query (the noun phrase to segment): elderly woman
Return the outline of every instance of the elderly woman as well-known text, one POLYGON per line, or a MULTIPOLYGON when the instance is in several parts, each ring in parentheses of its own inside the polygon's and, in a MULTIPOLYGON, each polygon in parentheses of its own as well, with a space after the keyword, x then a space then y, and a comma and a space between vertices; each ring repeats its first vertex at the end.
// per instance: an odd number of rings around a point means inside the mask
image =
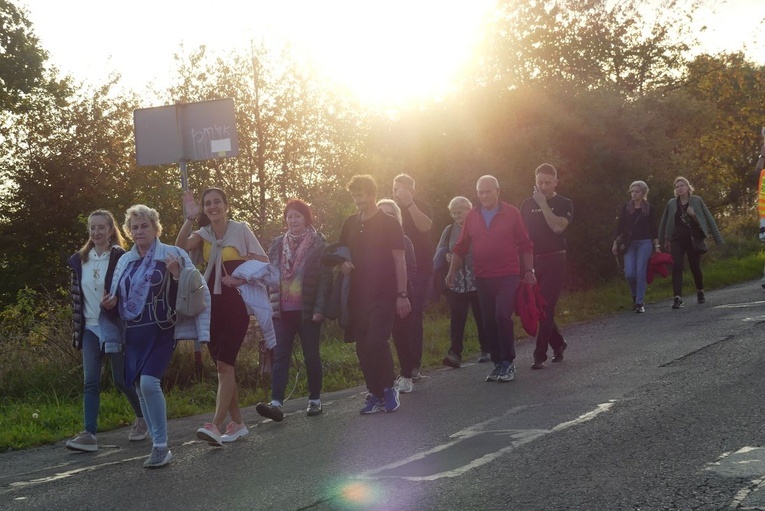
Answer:
POLYGON ((157 211, 144 205, 133 205, 127 210, 123 228, 134 243, 132 249, 119 259, 116 267, 110 293, 103 298, 101 305, 108 314, 102 314, 100 323, 110 334, 105 340, 107 352, 114 350, 114 343, 124 343, 125 381, 135 386, 153 444, 151 454, 144 464, 145 468, 156 468, 164 466, 172 460, 172 454, 168 446, 166 404, 160 381, 171 360, 177 338, 209 341, 209 316, 206 311, 193 318, 177 319, 173 309, 178 288, 177 280, 183 266, 192 267, 192 263, 185 251, 159 242, 162 229, 157 211), (102 318, 115 316, 107 312, 116 308, 123 325, 112 323, 108 328, 102 318))
MULTIPOLYGON (((479 363, 490 361, 488 336, 484 326, 476 289, 473 268, 472 250, 463 261, 462 267, 457 270, 456 277, 452 286, 446 289, 446 296, 450 311, 450 331, 451 347, 442 362, 446 366, 457 368, 461 366, 464 339, 464 332, 469 309, 472 311, 477 328, 480 350, 479 363)), ((452 255, 451 251, 459 238, 465 218, 472 207, 472 203, 466 197, 456 196, 449 202, 448 209, 454 222, 445 228, 441 236, 434 259, 434 267, 441 267, 448 269, 452 255)))
POLYGON ((624 273, 629 285, 633 301, 633 305, 635 313, 645 313, 644 301, 647 284, 647 276, 648 262, 653 250, 660 251, 656 227, 654 208, 648 203, 647 198, 649 190, 647 184, 643 181, 634 181, 628 189, 631 199, 622 206, 611 252, 618 255, 618 240, 630 239, 624 257, 624 273))
POLYGON ((268 258, 259 242, 246 222, 238 222, 227 218, 229 205, 225 192, 218 188, 208 188, 202 194, 202 209, 197 205, 191 192, 185 193, 183 201, 186 214, 186 219, 176 239, 177 246, 190 252, 194 261, 206 263, 205 278, 212 290, 212 299, 209 352, 216 365, 218 380, 216 407, 213 418, 197 430, 196 437, 214 446, 221 446, 226 442, 232 442, 249 432, 244 422, 239 405, 239 396, 235 376, 236 360, 248 329, 250 320, 247 308, 237 287, 247 282, 231 275, 243 262, 253 259, 268 263, 268 258), (201 228, 191 233, 193 223, 199 217, 201 228), (232 419, 224 428, 227 415, 232 419))
POLYGON ((321 258, 327 245, 326 238, 313 227, 313 214, 308 204, 297 198, 287 202, 283 216, 288 232, 275 238, 269 250, 270 263, 280 269, 280 286, 270 289, 270 295, 276 340, 272 373, 272 400, 268 403, 260 403, 255 407, 258 413, 277 422, 283 421, 283 406, 295 336, 299 336, 307 374, 309 397, 307 416, 315 416, 323 413, 320 397, 322 385, 322 364, 320 356, 320 335, 332 283, 332 267, 321 265, 321 258))
MULTIPOLYGON (((413 374, 417 368, 416 354, 419 350, 413 345, 412 324, 415 319, 411 314, 403 318, 395 315, 392 336, 399 361, 401 373, 395 381, 395 388, 401 393, 411 393, 413 389, 413 374)), ((405 256, 407 272, 407 291, 410 295, 414 292, 413 281, 417 270, 415 250, 412 242, 408 236, 404 236, 405 244, 405 256)), ((393 199, 381 199, 376 203, 382 212, 397 219, 401 225, 403 220, 400 207, 393 199)))
POLYGON ((682 295, 683 263, 686 253, 697 291, 697 303, 701 304, 705 303, 703 276, 700 265, 700 261, 702 253, 695 249, 693 243, 693 238, 702 240, 712 235, 718 245, 723 243, 722 237, 715 221, 702 198, 693 194, 693 188, 687 179, 681 176, 674 179, 674 190, 675 198, 670 200, 666 206, 660 222, 659 235, 659 240, 672 255, 673 263, 672 275, 674 296, 672 309, 678 309, 684 306, 682 295))
POLYGON ((84 393, 83 400, 85 429, 76 437, 66 442, 66 447, 73 450, 93 452, 99 450, 96 436, 101 390, 101 373, 104 357, 109 358, 115 387, 126 396, 135 413, 136 417, 128 437, 131 442, 145 439, 148 433, 138 397, 133 386, 125 384, 124 371, 124 352, 105 354, 98 324, 101 300, 110 287, 117 262, 124 253, 125 244, 111 212, 99 208, 88 216, 88 240, 83 247, 71 256, 68 261, 71 271, 71 295, 73 306, 73 346, 82 351, 84 382, 84 393))

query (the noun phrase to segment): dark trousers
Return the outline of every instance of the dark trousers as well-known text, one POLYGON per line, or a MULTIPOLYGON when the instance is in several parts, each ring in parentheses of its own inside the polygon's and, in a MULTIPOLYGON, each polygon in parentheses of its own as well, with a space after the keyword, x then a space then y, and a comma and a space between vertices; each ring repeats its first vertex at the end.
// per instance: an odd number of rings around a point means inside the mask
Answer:
POLYGON ((703 290, 703 277, 700 265, 701 255, 693 248, 690 236, 688 237, 675 240, 671 240, 670 246, 673 263, 672 278, 674 296, 682 296, 682 289, 684 265, 684 258, 687 253, 688 262, 697 290, 703 290))
POLYGON ((302 311, 288 311, 280 313, 280 317, 274 317, 273 322, 277 343, 275 348, 272 372, 272 399, 283 403, 288 380, 289 367, 292 354, 295 336, 299 335, 306 370, 309 394, 309 399, 319 400, 322 386, 322 365, 320 355, 320 339, 321 323, 302 319, 302 311))
POLYGON ((555 313, 557 304, 563 284, 563 277, 565 265, 565 252, 554 253, 537 255, 534 259, 534 267, 540 288, 540 292, 545 303, 545 311, 546 317, 540 321, 534 354, 534 362, 543 362, 547 360, 548 345, 557 353, 563 345, 563 339, 555 321, 555 313))
MULTIPOLYGON (((411 313, 402 319, 396 314, 394 318, 392 335, 398 358, 402 376, 408 378, 412 378, 412 370, 416 367, 415 363, 414 354, 415 350, 412 344, 413 324, 412 314, 411 313)), ((419 353, 422 354, 421 348, 419 353)))
POLYGON ((480 350, 483 353, 489 353, 489 341, 484 325, 477 291, 471 291, 464 293, 458 293, 448 288, 446 295, 450 310, 450 334, 451 344, 450 351, 456 355, 461 356, 464 345, 464 332, 467 320, 469 308, 471 310, 477 327, 480 350))
POLYGON ((491 358, 493 363, 512 363, 515 357, 514 336, 514 329, 512 319, 512 314, 514 309, 516 293, 519 282, 519 275, 507 275, 507 276, 483 278, 476 276, 476 286, 485 328, 488 335, 491 358))
POLYGON ((411 327, 410 341, 411 349, 411 354, 415 368, 421 368, 424 340, 423 328, 424 312, 432 283, 432 274, 417 274, 412 281, 413 289, 413 295, 410 299, 411 307, 410 317, 411 327))
POLYGON ((393 329, 396 302, 395 297, 381 299, 375 304, 355 304, 351 301, 349 313, 349 326, 351 333, 350 337, 356 344, 356 352, 368 391, 379 397, 383 397, 385 388, 392 388, 394 380, 394 365, 389 343, 389 339, 393 329))

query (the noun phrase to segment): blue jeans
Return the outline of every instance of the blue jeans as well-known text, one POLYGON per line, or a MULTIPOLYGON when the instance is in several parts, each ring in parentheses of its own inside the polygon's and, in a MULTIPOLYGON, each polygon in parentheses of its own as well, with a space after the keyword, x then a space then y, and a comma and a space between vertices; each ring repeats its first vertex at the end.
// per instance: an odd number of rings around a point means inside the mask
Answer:
MULTIPOLYGON (((86 329, 82 339, 82 353, 84 380, 84 393, 83 398, 85 430, 93 435, 97 434, 97 422, 100 406, 100 401, 102 364, 105 353, 101 350, 99 339, 95 333, 86 329)), ((125 385, 125 379, 124 375, 125 363, 124 352, 108 354, 111 365, 113 381, 116 388, 126 396, 137 417, 143 417, 138 397, 134 388, 125 385)))
POLYGON ((310 400, 319 400, 322 386, 322 374, 323 370, 320 355, 320 339, 321 323, 302 319, 302 311, 281 312, 281 317, 274 317, 273 322, 277 343, 275 348, 272 372, 272 399, 283 404, 288 380, 288 374, 295 336, 299 334, 306 370, 310 400))
POLYGON ((485 329, 488 336, 491 359, 494 364, 503 363, 512 363, 515 357, 514 336, 514 329, 512 319, 512 314, 514 310, 516 293, 520 279, 519 275, 508 275, 506 276, 485 278, 476 277, 476 287, 485 329))
POLYGON ((648 262, 652 252, 652 243, 650 239, 644 239, 631 241, 628 249, 624 256, 624 266, 625 276, 628 282, 630 288, 631 294, 635 299, 635 304, 644 304, 645 293, 647 285, 646 279, 648 262))
POLYGON ((135 387, 140 401, 140 403, 149 432, 153 441, 153 445, 159 447, 166 447, 168 442, 167 429, 166 401, 158 378, 148 375, 140 375, 135 387))

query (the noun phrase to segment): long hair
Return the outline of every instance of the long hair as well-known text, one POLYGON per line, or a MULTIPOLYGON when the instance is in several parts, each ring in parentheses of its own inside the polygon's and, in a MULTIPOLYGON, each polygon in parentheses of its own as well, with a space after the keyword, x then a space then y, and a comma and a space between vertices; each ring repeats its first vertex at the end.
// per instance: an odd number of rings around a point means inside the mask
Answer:
POLYGON ((110 246, 117 245, 124 249, 125 247, 125 241, 120 231, 116 226, 116 222, 111 212, 104 209, 99 209, 90 213, 88 217, 88 241, 82 246, 78 252, 82 263, 88 262, 88 255, 94 244, 90 236, 90 219, 94 216, 101 216, 105 218, 111 231, 109 242, 110 246))

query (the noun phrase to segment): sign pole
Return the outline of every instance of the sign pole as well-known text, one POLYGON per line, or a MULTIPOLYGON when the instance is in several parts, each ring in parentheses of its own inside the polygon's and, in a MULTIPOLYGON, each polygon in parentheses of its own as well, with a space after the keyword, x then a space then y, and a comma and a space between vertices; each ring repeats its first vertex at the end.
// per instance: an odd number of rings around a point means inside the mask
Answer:
POLYGON ((179 166, 181 175, 181 181, 182 189, 184 192, 188 190, 188 182, 187 165, 186 161, 182 160, 179 162, 179 166))

